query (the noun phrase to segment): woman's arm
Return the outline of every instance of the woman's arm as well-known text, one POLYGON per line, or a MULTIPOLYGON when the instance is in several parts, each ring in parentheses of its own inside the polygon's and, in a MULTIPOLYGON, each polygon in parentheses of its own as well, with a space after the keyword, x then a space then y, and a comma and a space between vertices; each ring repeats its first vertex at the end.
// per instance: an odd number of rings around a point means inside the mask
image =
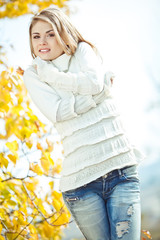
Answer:
POLYGON ((103 90, 104 82, 104 73, 102 69, 102 66, 100 58, 96 55, 92 48, 86 43, 80 43, 73 57, 78 63, 80 67, 80 71, 77 73, 75 73, 67 72, 68 73, 60 72, 56 67, 55 68, 51 62, 47 62, 38 58, 37 57, 34 61, 34 65, 36 65, 38 74, 42 82, 46 82, 53 86, 55 88, 73 92, 75 94, 90 95, 94 95, 99 93, 103 90))
POLYGON ((74 96, 71 92, 69 95, 69 97, 61 98, 54 89, 53 89, 46 83, 40 81, 36 71, 34 67, 32 66, 26 70, 24 74, 24 82, 27 89, 33 101, 40 110, 47 118, 53 122, 64 121, 75 117, 80 114, 82 114, 88 111, 92 108, 106 99, 110 93, 110 86, 107 86, 111 80, 112 75, 114 74, 109 73, 105 75, 105 84, 103 89, 100 93, 93 96, 89 95, 78 95, 74 96), (107 78, 107 83, 106 81, 107 78))
POLYGON ((31 65, 24 73, 24 82, 27 89, 32 99, 35 104, 39 109, 47 118, 53 122, 64 121, 75 117, 79 114, 86 112, 92 108, 96 106, 96 104, 92 97, 93 96, 86 95, 88 96, 79 95, 75 96, 72 94, 69 95, 69 97, 62 98, 57 94, 55 90, 51 88, 48 84, 40 81, 35 69, 31 65))
MULTIPOLYGON (((24 82, 25 85, 29 93, 31 98, 40 111, 51 121, 54 123, 57 122, 57 114, 60 104, 62 100, 57 94, 55 90, 50 87, 47 83, 44 83, 40 81, 35 69, 31 66, 25 71, 23 76, 24 82)), ((71 118, 75 117, 77 115, 74 111, 74 101, 75 103, 74 97, 73 97, 68 100, 70 101, 65 101, 66 103, 66 109, 63 109, 63 112, 61 112, 61 117, 62 121, 71 118)))

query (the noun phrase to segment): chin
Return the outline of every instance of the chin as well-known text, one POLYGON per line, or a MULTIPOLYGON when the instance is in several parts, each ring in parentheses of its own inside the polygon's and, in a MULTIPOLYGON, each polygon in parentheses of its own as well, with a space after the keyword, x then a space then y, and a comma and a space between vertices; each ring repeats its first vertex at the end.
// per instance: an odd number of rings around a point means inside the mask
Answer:
POLYGON ((48 61, 52 60, 52 59, 46 56, 47 57, 43 56, 38 56, 43 60, 48 61))

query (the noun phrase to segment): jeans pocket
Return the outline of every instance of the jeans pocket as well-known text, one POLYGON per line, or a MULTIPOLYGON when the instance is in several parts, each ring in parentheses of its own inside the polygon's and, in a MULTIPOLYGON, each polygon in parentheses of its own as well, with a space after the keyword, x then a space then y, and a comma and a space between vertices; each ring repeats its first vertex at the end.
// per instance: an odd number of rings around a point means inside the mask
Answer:
POLYGON ((122 178, 123 178, 128 181, 134 181, 139 182, 139 177, 137 169, 137 167, 135 164, 134 166, 128 167, 122 170, 122 178))
POLYGON ((67 191, 62 193, 64 201, 68 203, 74 203, 80 200, 80 194, 81 196, 80 191, 74 190, 69 190, 71 191, 67 191))
POLYGON ((77 197, 67 197, 64 199, 68 202, 74 202, 80 199, 77 197))

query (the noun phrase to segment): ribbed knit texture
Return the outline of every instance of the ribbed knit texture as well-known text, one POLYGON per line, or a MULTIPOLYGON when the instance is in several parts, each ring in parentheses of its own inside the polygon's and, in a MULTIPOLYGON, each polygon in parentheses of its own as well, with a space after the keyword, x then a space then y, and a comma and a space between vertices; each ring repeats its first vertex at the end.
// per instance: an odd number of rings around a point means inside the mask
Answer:
POLYGON ((111 97, 109 88, 111 87, 110 74, 105 76, 101 66, 100 60, 95 54, 90 46, 85 43, 80 43, 75 53, 72 57, 64 54, 51 62, 44 61, 38 58, 33 61, 37 68, 37 72, 32 65, 25 71, 24 78, 24 82, 32 99, 37 106, 46 117, 53 122, 55 127, 62 138, 64 149, 64 158, 62 174, 60 182, 60 189, 62 192, 80 187, 88 183, 113 170, 137 164, 142 160, 144 156, 130 142, 125 132, 116 106, 113 98, 111 97))
POLYGON ((139 164, 144 157, 142 153, 131 144, 125 132, 118 112, 112 98, 109 98, 95 108, 77 118, 61 123, 56 123, 56 128, 62 137, 65 157, 63 164, 62 176, 60 182, 60 191, 67 191, 84 185, 113 170, 122 168, 128 166, 139 164))

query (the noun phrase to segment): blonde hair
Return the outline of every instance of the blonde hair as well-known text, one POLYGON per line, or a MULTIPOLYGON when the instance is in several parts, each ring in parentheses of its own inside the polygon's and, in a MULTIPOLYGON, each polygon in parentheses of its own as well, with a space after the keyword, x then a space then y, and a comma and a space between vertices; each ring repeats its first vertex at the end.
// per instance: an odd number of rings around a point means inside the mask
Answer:
POLYGON ((32 19, 29 29, 30 43, 31 54, 34 59, 36 57, 34 53, 32 42, 32 30, 33 26, 38 22, 36 21, 44 21, 49 23, 52 25, 55 35, 56 38, 58 42, 64 51, 67 55, 73 55, 75 52, 77 48, 79 42, 85 42, 89 44, 93 49, 96 53, 98 51, 97 50, 94 45, 89 42, 90 41, 85 40, 75 27, 73 25, 70 21, 69 19, 60 9, 56 8, 51 8, 51 7, 43 10, 39 13, 35 15, 32 19))

